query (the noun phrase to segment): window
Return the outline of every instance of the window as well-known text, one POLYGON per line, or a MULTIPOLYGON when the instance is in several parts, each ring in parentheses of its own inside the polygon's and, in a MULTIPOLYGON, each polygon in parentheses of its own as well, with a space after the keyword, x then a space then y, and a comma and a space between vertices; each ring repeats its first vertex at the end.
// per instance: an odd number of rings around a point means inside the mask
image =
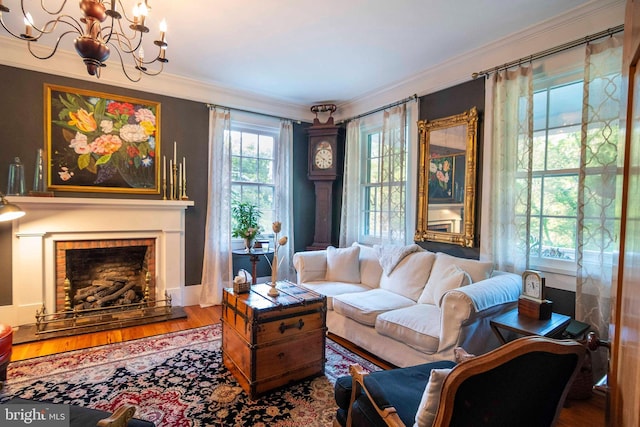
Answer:
MULTIPOLYGON (((383 134, 382 127, 365 130, 362 136, 364 161, 362 179, 363 192, 361 241, 365 243, 380 243, 385 240, 405 243, 406 183, 406 149, 405 145, 386 142, 383 145, 383 134)), ((401 129, 397 132, 406 132, 406 129, 401 129)), ((392 138, 402 140, 402 138, 392 138)))
POLYGON ((262 214, 261 219, 261 226, 263 231, 269 231, 275 216, 274 199, 276 185, 274 179, 276 142, 278 137, 278 129, 256 127, 232 124, 230 135, 231 147, 231 186, 232 204, 243 202, 250 202, 257 205, 262 214))
MULTIPOLYGON (((573 82, 567 75, 554 79, 547 76, 534 79, 533 112, 533 151, 531 168, 532 174, 532 184, 530 189, 529 244, 531 266, 542 270, 576 272, 578 220, 578 201, 581 154, 581 131, 584 83, 580 74, 572 73, 573 82)), ((520 165, 517 185, 524 191, 527 184, 526 165, 520 165)), ((589 128, 587 140, 601 138, 604 124, 589 128)), ((598 176, 604 172, 603 167, 586 168, 586 182, 588 186, 589 176, 598 176)), ((585 261, 595 254, 589 253, 589 248, 585 245, 584 252, 585 261)), ((600 156, 610 155, 615 160, 616 152, 614 146, 611 153, 599 153, 600 156)), ((611 127, 610 131, 617 139, 618 127, 611 127)), ((589 212, 585 212, 585 225, 589 220, 589 212)), ((521 206, 520 215, 525 214, 525 207, 521 206)), ((520 150, 526 149, 521 145, 520 150)))

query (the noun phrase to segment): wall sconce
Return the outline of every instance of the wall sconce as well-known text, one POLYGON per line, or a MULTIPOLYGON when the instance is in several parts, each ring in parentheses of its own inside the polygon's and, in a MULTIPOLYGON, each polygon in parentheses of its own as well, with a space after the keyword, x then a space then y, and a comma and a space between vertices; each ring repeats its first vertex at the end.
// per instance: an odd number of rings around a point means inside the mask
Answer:
POLYGON ((21 217, 25 215, 25 212, 18 206, 7 201, 4 194, 0 193, 0 222, 13 220, 21 217))

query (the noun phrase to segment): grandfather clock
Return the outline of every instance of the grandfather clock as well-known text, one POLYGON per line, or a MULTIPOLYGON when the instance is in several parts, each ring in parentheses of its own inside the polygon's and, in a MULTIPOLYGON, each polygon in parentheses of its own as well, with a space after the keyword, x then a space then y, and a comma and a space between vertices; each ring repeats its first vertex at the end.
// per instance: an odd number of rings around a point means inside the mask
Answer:
POLYGON ((322 104, 311 107, 311 111, 316 114, 313 124, 308 130, 309 144, 308 178, 314 182, 315 190, 315 228, 313 244, 305 249, 309 250, 317 250, 324 249, 331 245, 332 219, 333 186, 338 174, 337 147, 339 128, 334 125, 332 114, 336 109, 335 104, 322 104), (317 117, 318 112, 329 112, 330 116, 325 123, 321 123, 317 117))

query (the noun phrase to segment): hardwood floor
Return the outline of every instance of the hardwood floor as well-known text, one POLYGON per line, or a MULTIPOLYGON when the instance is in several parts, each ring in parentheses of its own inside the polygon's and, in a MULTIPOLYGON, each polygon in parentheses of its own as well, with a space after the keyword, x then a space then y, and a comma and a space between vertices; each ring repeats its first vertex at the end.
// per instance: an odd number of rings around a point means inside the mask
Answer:
MULTIPOLYGON (((196 306, 184 307, 187 314, 187 319, 177 319, 168 321, 68 337, 55 338, 29 343, 14 345, 11 360, 16 361, 46 355, 135 339, 172 332, 204 326, 220 322, 222 308, 218 306, 203 308, 196 306)), ((604 397, 595 394, 591 399, 579 401, 569 401, 561 413, 557 427, 573 427, 577 426, 604 427, 604 416, 605 408, 604 397)), ((364 357, 370 359, 375 359, 369 354, 343 340, 332 336, 335 341, 364 357)), ((376 360, 371 360, 387 368, 389 365, 376 360)))

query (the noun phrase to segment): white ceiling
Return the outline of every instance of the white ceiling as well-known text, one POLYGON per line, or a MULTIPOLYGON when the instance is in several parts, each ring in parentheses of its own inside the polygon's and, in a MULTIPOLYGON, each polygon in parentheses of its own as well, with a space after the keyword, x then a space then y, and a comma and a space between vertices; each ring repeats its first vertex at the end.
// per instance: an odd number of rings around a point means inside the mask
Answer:
MULTIPOLYGON (((325 0, 321 2, 309 0, 148 0, 151 10, 147 23, 150 28, 149 42, 158 37, 158 24, 163 17, 167 19, 168 63, 163 74, 206 85, 297 105, 310 105, 327 102, 345 104, 425 74, 441 65, 490 45, 551 21, 564 14, 569 15, 586 6, 601 7, 603 3, 621 3, 615 0, 477 0, 325 0)), ((21 31, 25 26, 18 19, 20 8, 18 0, 5 0, 4 4, 13 10, 3 18, 21 31)), ((77 2, 69 1, 65 9, 71 16, 78 16, 77 2)), ((117 56, 113 51, 107 71, 115 75, 117 56)), ((71 37, 62 43, 62 49, 73 51, 71 37)), ((149 58, 154 47, 144 47, 149 58)), ((133 0, 123 0, 129 10, 133 0)), ((513 54, 523 56, 533 52, 524 51, 513 54)), ((465 76, 478 69, 464 69, 465 76)), ((592 28, 584 28, 584 35, 591 33, 592 28)), ((102 81, 110 79, 105 70, 102 81)), ((4 53, 0 47, 0 62, 4 53)))
POLYGON ((167 35, 170 44, 167 54, 171 61, 166 68, 166 72, 193 78, 294 103, 310 105, 325 101, 341 103, 404 80, 447 60, 587 3, 587 0, 416 0, 244 0, 238 1, 206 0, 168 1, 150 0, 154 15, 167 17, 169 28, 167 35))

